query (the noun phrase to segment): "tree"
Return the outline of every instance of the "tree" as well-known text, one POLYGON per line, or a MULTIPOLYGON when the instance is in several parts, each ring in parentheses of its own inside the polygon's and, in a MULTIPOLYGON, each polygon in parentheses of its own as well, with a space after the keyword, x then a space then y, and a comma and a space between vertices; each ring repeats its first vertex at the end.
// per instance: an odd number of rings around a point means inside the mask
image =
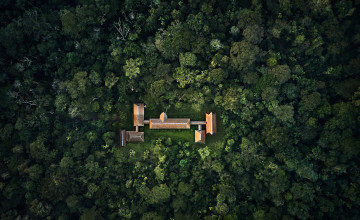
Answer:
POLYGON ((313 110, 320 104, 321 100, 321 96, 319 92, 313 92, 313 93, 305 95, 301 98, 300 105, 300 111, 311 111, 313 110))
POLYGON ((289 122, 293 121, 294 109, 292 105, 280 105, 272 111, 276 118, 283 122, 289 122))
POLYGON ((235 42, 232 46, 230 52, 230 60, 233 67, 239 70, 245 70, 250 69, 255 62, 261 54, 261 51, 259 47, 248 42, 243 40, 243 41, 239 42, 235 42))
POLYGON ((63 10, 60 15, 60 17, 62 24, 64 32, 69 34, 73 36, 78 36, 79 32, 79 30, 77 27, 77 22, 76 15, 72 12, 68 10, 63 10))
POLYGON ((224 81, 224 78, 225 80, 228 76, 228 73, 222 69, 220 68, 216 68, 218 69, 214 69, 209 72, 209 82, 213 83, 213 84, 217 85, 224 81))
POLYGON ((239 93, 235 87, 230 87, 224 91, 222 96, 219 96, 215 97, 214 101, 217 105, 221 106, 226 110, 235 111, 238 107, 239 102, 240 98, 240 94, 239 93))
POLYGON ((186 85, 192 84, 195 80, 195 78, 198 73, 198 72, 196 69, 195 71, 181 66, 176 68, 174 73, 173 76, 175 80, 179 83, 178 87, 181 88, 185 88, 186 85))
POLYGON ((261 27, 257 25, 249 25, 244 29, 243 34, 243 35, 246 41, 253 44, 257 44, 261 43, 263 39, 262 39, 264 35, 264 29, 261 27))
POLYGON ((43 168, 40 165, 36 164, 30 167, 25 170, 25 173, 28 173, 30 179, 32 180, 36 180, 40 179, 41 176, 43 172, 43 168))
POLYGON ((78 72, 76 73, 71 81, 66 81, 65 84, 72 99, 75 99, 83 95, 85 95, 89 86, 89 81, 87 77, 87 72, 83 71, 82 72, 78 72))
POLYGON ((50 151, 46 145, 45 144, 46 139, 42 136, 38 136, 35 142, 32 142, 30 145, 30 153, 31 157, 38 161, 45 161, 49 162, 49 161, 53 160, 56 155, 56 151, 50 151))
POLYGON ((152 188, 149 203, 150 201, 150 204, 162 203, 166 201, 170 198, 170 191, 169 187, 165 184, 161 184, 152 188))
POLYGON ((165 177, 164 172, 164 171, 159 165, 154 169, 155 175, 156 173, 156 178, 161 181, 165 180, 164 179, 164 175, 165 177))
POLYGON ((190 49, 190 44, 192 37, 192 35, 183 24, 179 22, 175 22, 170 25, 166 30, 162 32, 158 32, 156 35, 155 42, 156 48, 161 52, 165 59, 172 60, 173 60, 177 59, 179 55, 182 50, 187 50, 188 52, 191 48, 190 49))
POLYGON ((269 69, 268 73, 271 75, 273 75, 277 81, 281 84, 285 83, 286 82, 290 79, 291 75, 290 76, 291 71, 288 65, 278 65, 274 67, 269 69))
POLYGON ((50 214, 51 209, 52 209, 51 205, 50 205, 45 202, 39 201, 38 199, 34 199, 36 200, 31 201, 30 206, 30 211, 35 214, 35 215, 43 218, 44 217, 50 214))
POLYGON ((87 153, 88 151, 88 149, 90 145, 88 141, 84 140, 78 140, 80 141, 76 141, 73 145, 72 152, 75 157, 79 157, 87 153))
POLYGON ((134 59, 130 58, 129 60, 126 60, 126 64, 123 68, 125 72, 125 75, 131 79, 135 79, 140 73, 140 68, 143 64, 144 63, 141 58, 138 58, 134 59))
POLYGON ((74 166, 74 162, 72 158, 70 157, 66 157, 66 156, 62 158, 60 164, 59 164, 61 168, 65 169, 69 169, 73 167, 74 166))
POLYGON ((208 147, 204 147, 206 148, 200 148, 198 151, 202 160, 203 160, 210 155, 210 151, 209 151, 208 147))
POLYGON ((199 12, 198 14, 194 15, 195 14, 190 14, 187 18, 186 22, 190 29, 196 31, 194 32, 198 33, 203 29, 204 25, 204 17, 203 13, 199 12))
MULTIPOLYGON (((114 75, 116 74, 112 73, 108 73, 106 77, 105 78, 105 86, 109 88, 110 89, 116 84, 119 79, 120 78, 114 75)), ((129 78, 131 78, 130 76, 129 78)))
POLYGON ((196 65, 196 62, 197 58, 195 54, 188 52, 184 53, 180 53, 179 58, 180 65, 185 67, 188 66, 192 67, 196 65))
POLYGON ((67 205, 70 210, 70 212, 76 212, 79 206, 78 207, 79 203, 79 198, 75 195, 71 195, 66 198, 66 203, 67 205))
POLYGON ((191 185, 184 182, 180 182, 178 186, 178 193, 182 195, 189 196, 190 196, 192 192, 192 188, 193 188, 191 185))
POLYGON ((262 99, 268 102, 270 102, 276 100, 278 96, 278 92, 277 88, 273 87, 267 87, 262 91, 261 95, 262 99))

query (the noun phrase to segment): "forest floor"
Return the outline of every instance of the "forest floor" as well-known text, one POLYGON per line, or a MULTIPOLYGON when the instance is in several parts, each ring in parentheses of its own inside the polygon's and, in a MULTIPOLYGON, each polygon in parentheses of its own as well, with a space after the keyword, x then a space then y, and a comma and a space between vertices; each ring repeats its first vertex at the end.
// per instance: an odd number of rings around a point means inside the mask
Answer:
MULTIPOLYGON (((169 138, 173 141, 190 142, 194 142, 195 138, 195 134, 194 132, 197 128, 197 126, 193 126, 189 129, 161 130, 154 130, 149 128, 149 125, 145 125, 144 127, 140 127, 139 130, 145 132, 144 136, 145 140, 144 142, 136 143, 127 143, 127 146, 132 149, 137 153, 141 153, 150 148, 153 141, 155 141, 160 138, 164 138, 165 139, 169 138)), ((205 121, 206 119, 205 114, 212 112, 217 113, 216 108, 210 105, 202 107, 200 111, 194 111, 189 104, 189 106, 184 106, 180 109, 168 109, 166 112, 169 118, 189 118, 193 121, 205 121)), ((218 115, 217 120, 217 133, 213 135, 206 134, 206 142, 205 146, 211 147, 221 141, 225 133, 224 130, 224 126, 218 115)), ((163 110, 160 109, 148 110, 145 107, 145 119, 148 120, 151 118, 159 118, 159 117, 163 110)), ((131 111, 131 117, 129 117, 128 124, 126 129, 135 130, 135 127, 132 126, 133 121, 133 114, 131 111)), ((202 129, 206 130, 205 129, 204 125, 202 129)), ((198 143, 199 147, 203 144, 199 144, 198 143)))

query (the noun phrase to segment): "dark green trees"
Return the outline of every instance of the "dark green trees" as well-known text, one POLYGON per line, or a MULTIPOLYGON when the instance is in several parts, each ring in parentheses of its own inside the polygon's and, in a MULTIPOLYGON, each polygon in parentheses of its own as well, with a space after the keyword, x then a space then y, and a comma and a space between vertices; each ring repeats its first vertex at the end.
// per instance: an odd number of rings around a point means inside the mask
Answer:
POLYGON ((288 0, 270 1, 163 1, 159 0, 109 1, 20 1, 0 1, 0 195, 0 219, 299 219, 359 219, 359 154, 360 58, 359 3, 355 1, 292 1, 288 0), (158 117, 159 112, 164 111, 176 117, 190 117, 195 120, 203 120, 203 114, 211 111, 217 114, 218 134, 206 136, 206 145, 193 144, 193 130, 181 130, 155 131, 145 128, 145 143, 131 143, 125 148, 118 148, 118 129, 132 130, 132 102, 145 102, 148 117, 158 117))

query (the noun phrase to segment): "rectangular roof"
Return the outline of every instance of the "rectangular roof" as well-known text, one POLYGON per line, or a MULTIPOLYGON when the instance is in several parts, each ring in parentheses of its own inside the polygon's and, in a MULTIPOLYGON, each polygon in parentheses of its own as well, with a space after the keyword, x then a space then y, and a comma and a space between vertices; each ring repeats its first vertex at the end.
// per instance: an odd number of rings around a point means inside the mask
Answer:
POLYGON ((208 133, 213 134, 217 132, 216 118, 216 114, 211 112, 210 114, 206 114, 206 133, 208 133))
POLYGON ((195 130, 195 142, 198 143, 205 144, 205 130, 195 130))
POLYGON ((134 126, 144 126, 144 104, 142 103, 134 103, 133 107, 134 111, 134 126))
POLYGON ((167 118, 164 122, 160 119, 150 119, 150 129, 190 129, 190 119, 188 118, 167 118))
POLYGON ((126 141, 131 142, 144 142, 144 132, 128 131, 126 131, 126 141))

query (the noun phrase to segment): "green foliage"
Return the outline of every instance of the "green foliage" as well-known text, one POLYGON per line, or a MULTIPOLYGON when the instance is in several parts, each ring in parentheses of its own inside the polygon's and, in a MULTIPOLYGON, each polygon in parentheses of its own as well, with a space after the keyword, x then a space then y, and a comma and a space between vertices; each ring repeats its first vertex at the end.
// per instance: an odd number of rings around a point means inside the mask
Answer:
MULTIPOLYGON (((360 84, 359 31, 359 1, 300 0, 258 1, 205 1, 117 0, 42 1, 1 1, 0 56, 0 158, 0 219, 351 219, 360 219, 359 163, 360 84), (217 134, 206 134, 206 145, 194 144, 194 126, 186 130, 151 130, 148 125, 137 128, 145 134, 145 142, 127 142, 126 147, 119 147, 119 130, 134 131, 132 107, 133 102, 145 102, 145 119, 158 118, 162 110, 172 118, 189 118, 193 121, 205 121, 205 113, 216 112, 217 134)), ((203 131, 210 125, 202 125, 203 131)))
POLYGON ((130 58, 129 60, 126 60, 126 65, 123 66, 124 72, 125 70, 125 75, 131 79, 137 78, 140 73, 140 68, 143 63, 142 59, 138 58, 134 59, 130 58))
POLYGON ((154 186, 151 191, 149 202, 150 204, 154 204, 166 202, 170 197, 170 188, 165 184, 159 184, 161 185, 154 186))
POLYGON ((67 107, 69 104, 69 100, 68 96, 67 96, 64 94, 60 94, 56 96, 55 102, 54 104, 58 112, 59 111, 65 111, 67 107))
POLYGON ((220 41, 219 39, 212 39, 210 42, 210 46, 213 51, 215 51, 219 50, 223 48, 223 46, 220 41))
POLYGON ((269 67, 273 67, 277 65, 277 61, 276 58, 272 57, 271 57, 267 59, 266 62, 267 66, 269 67))
POLYGON ((321 99, 321 97, 320 93, 316 92, 313 92, 313 93, 306 95, 303 96, 300 102, 300 110, 307 111, 311 111, 315 109, 320 103, 321 99))
POLYGON ((210 154, 210 152, 208 148, 209 147, 204 147, 206 148, 201 148, 198 150, 198 154, 199 153, 202 160, 206 159, 210 154))
POLYGON ((175 80, 179 83, 178 87, 181 88, 185 88, 186 86, 187 85, 192 84, 195 80, 195 78, 198 73, 198 71, 194 71, 187 68, 181 66, 176 68, 173 76, 175 80))
POLYGON ((156 178, 161 181, 165 180, 164 179, 164 170, 160 168, 159 164, 154 170, 155 174, 156 174, 156 178))
POLYGON ((262 39, 264 35, 264 31, 263 28, 257 25, 250 25, 246 27, 243 32, 243 35, 246 41, 253 44, 257 44, 261 43, 263 39, 262 39))
POLYGON ((289 105, 281 105, 279 106, 273 110, 273 114, 274 114, 276 118, 283 122, 289 122, 293 120, 294 110, 293 106, 289 105))
POLYGON ((261 96, 263 100, 268 102, 275 101, 277 99, 278 95, 278 90, 274 87, 267 87, 262 91, 261 96))
POLYGON ((230 55, 231 63, 233 67, 239 70, 245 70, 250 69, 260 55, 261 49, 257 46, 252 44, 247 42, 248 41, 243 41, 239 42, 235 42, 232 46, 230 51, 230 55))
POLYGON ((189 184, 182 182, 180 182, 178 186, 178 193, 182 194, 180 195, 190 196, 192 192, 192 186, 189 184))
POLYGON ((77 141, 73 144, 72 151, 72 152, 75 157, 79 157, 87 153, 88 151, 89 146, 90 146, 89 142, 88 142, 84 140, 79 140, 81 141, 77 141))
POLYGON ((30 207, 30 211, 36 216, 40 217, 44 217, 50 214, 50 212, 52 208, 50 205, 45 202, 40 201, 36 199, 32 201, 31 200, 30 207))
POLYGON ((99 85, 102 81, 100 74, 93 70, 92 70, 89 76, 90 81, 95 85, 99 85))
POLYGON ((217 96, 214 101, 215 103, 216 104, 222 106, 225 110, 229 110, 232 111, 236 110, 240 99, 240 95, 237 89, 233 87, 231 87, 224 91, 224 92, 222 96, 217 96))
POLYGON ((184 53, 180 53, 179 58, 180 65, 185 67, 187 66, 191 66, 189 67, 195 66, 196 62, 197 59, 195 54, 188 52, 184 53))
MULTIPOLYGON (((110 89, 116 84, 119 79, 119 77, 116 77, 114 73, 109 73, 111 74, 107 74, 107 76, 105 78, 105 86, 109 88, 110 89)), ((126 75, 130 77, 128 78, 133 78, 128 75, 126 75)))
POLYGON ((269 69, 268 73, 273 76, 274 76, 278 83, 282 84, 289 80, 291 76, 290 73, 291 71, 288 65, 278 65, 274 67, 269 69))
POLYGON ((33 180, 38 180, 41 176, 43 172, 43 170, 42 166, 41 166, 37 164, 34 165, 30 167, 25 170, 25 173, 28 173, 30 179, 33 180))
POLYGON ((78 37, 80 31, 77 26, 77 21, 76 14, 70 11, 65 9, 60 13, 60 17, 63 28, 64 33, 68 34, 74 37, 78 37))
POLYGON ((71 96, 71 98, 75 99, 81 96, 81 95, 85 95, 88 87, 89 85, 89 81, 87 77, 87 72, 77 72, 71 81, 66 81, 65 83, 68 89, 68 91, 71 96))
POLYGON ((156 36, 155 43, 156 47, 162 54, 166 59, 173 60, 177 59, 181 51, 184 49, 189 51, 190 49, 190 41, 192 37, 191 33, 187 29, 183 24, 179 22, 175 22, 170 25, 166 30, 162 32, 158 32, 156 36))
POLYGON ((209 81, 214 84, 217 85, 221 83, 227 78, 228 74, 227 72, 220 68, 216 68, 218 69, 214 69, 209 72, 209 81))
POLYGON ((74 162, 72 158, 70 157, 63 157, 61 160, 60 164, 59 164, 61 168, 68 169, 72 168, 74 166, 74 162))
POLYGON ((75 212, 77 209, 79 201, 78 200, 77 196, 72 195, 66 198, 66 203, 71 212, 75 212))
POLYGON ((188 24, 189 28, 197 32, 196 33, 200 32, 203 29, 204 25, 204 16, 201 12, 195 15, 194 14, 190 14, 187 18, 186 23, 188 24))
POLYGON ((30 144, 30 153, 31 157, 38 161, 49 161, 53 160, 56 154, 56 151, 50 151, 46 145, 45 144, 46 139, 44 137, 40 136, 38 136, 36 140, 30 144))

